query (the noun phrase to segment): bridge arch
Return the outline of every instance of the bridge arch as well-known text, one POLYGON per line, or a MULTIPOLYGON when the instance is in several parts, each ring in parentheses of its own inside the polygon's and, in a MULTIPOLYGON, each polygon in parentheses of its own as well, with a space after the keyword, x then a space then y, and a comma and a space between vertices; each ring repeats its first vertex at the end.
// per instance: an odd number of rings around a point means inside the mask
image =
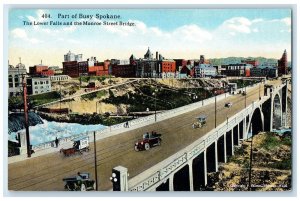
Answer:
POLYGON ((279 93, 276 93, 272 101, 273 101, 273 122, 271 122, 272 124, 272 128, 278 129, 278 128, 282 126, 282 100, 279 93))
POLYGON ((250 117, 250 121, 248 127, 247 125, 246 134, 248 134, 251 130, 252 135, 255 135, 261 131, 264 131, 264 116, 262 111, 260 107, 257 107, 252 113, 250 117))

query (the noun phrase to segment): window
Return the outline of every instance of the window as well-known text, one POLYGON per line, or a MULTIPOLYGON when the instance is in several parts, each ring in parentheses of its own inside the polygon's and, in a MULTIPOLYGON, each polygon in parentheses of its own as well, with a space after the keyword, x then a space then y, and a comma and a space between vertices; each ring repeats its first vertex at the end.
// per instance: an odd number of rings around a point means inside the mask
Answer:
POLYGON ((19 80, 18 75, 15 75, 14 78, 15 82, 17 82, 18 84, 19 80))
POLYGON ((8 80, 9 78, 9 82, 13 82, 12 75, 9 75, 8 80))
POLYGON ((35 85, 35 89, 38 89, 37 85, 36 87, 35 85))
POLYGON ((35 80, 34 84, 37 85, 38 84, 35 80))
POLYGON ((35 91, 35 94, 38 94, 38 91, 35 91))

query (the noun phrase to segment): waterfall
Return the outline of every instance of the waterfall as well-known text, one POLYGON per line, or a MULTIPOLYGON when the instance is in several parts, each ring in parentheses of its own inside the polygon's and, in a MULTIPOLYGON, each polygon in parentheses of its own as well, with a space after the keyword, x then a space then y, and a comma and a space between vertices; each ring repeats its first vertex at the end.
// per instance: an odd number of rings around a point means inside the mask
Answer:
MULTIPOLYGON (((8 115, 8 127, 9 133, 14 132, 21 130, 25 128, 25 120, 24 113, 12 113, 8 115)), ((29 112, 28 115, 29 126, 34 126, 38 124, 43 124, 43 122, 40 116, 33 112, 29 112)))

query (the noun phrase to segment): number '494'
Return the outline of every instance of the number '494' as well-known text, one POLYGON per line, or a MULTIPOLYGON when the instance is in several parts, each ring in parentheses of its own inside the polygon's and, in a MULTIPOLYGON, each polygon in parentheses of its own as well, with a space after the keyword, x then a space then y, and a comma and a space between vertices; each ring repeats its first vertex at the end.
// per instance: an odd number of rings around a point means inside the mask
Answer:
POLYGON ((42 18, 50 18, 50 14, 44 14, 43 13, 42 18))

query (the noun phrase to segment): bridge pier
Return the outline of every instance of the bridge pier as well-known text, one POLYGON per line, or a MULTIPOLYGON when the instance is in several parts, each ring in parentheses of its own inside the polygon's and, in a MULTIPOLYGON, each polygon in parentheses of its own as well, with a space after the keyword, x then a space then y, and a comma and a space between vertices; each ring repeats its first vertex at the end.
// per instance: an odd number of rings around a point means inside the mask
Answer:
POLYGON ((246 117, 243 121, 243 139, 247 139, 248 138, 247 133, 247 128, 246 117))
POLYGON ((174 173, 172 173, 169 178, 169 191, 174 191, 174 173))
POLYGON ((192 165, 193 161, 191 159, 188 163, 189 171, 189 181, 190 191, 194 191, 193 178, 193 163, 192 165))

